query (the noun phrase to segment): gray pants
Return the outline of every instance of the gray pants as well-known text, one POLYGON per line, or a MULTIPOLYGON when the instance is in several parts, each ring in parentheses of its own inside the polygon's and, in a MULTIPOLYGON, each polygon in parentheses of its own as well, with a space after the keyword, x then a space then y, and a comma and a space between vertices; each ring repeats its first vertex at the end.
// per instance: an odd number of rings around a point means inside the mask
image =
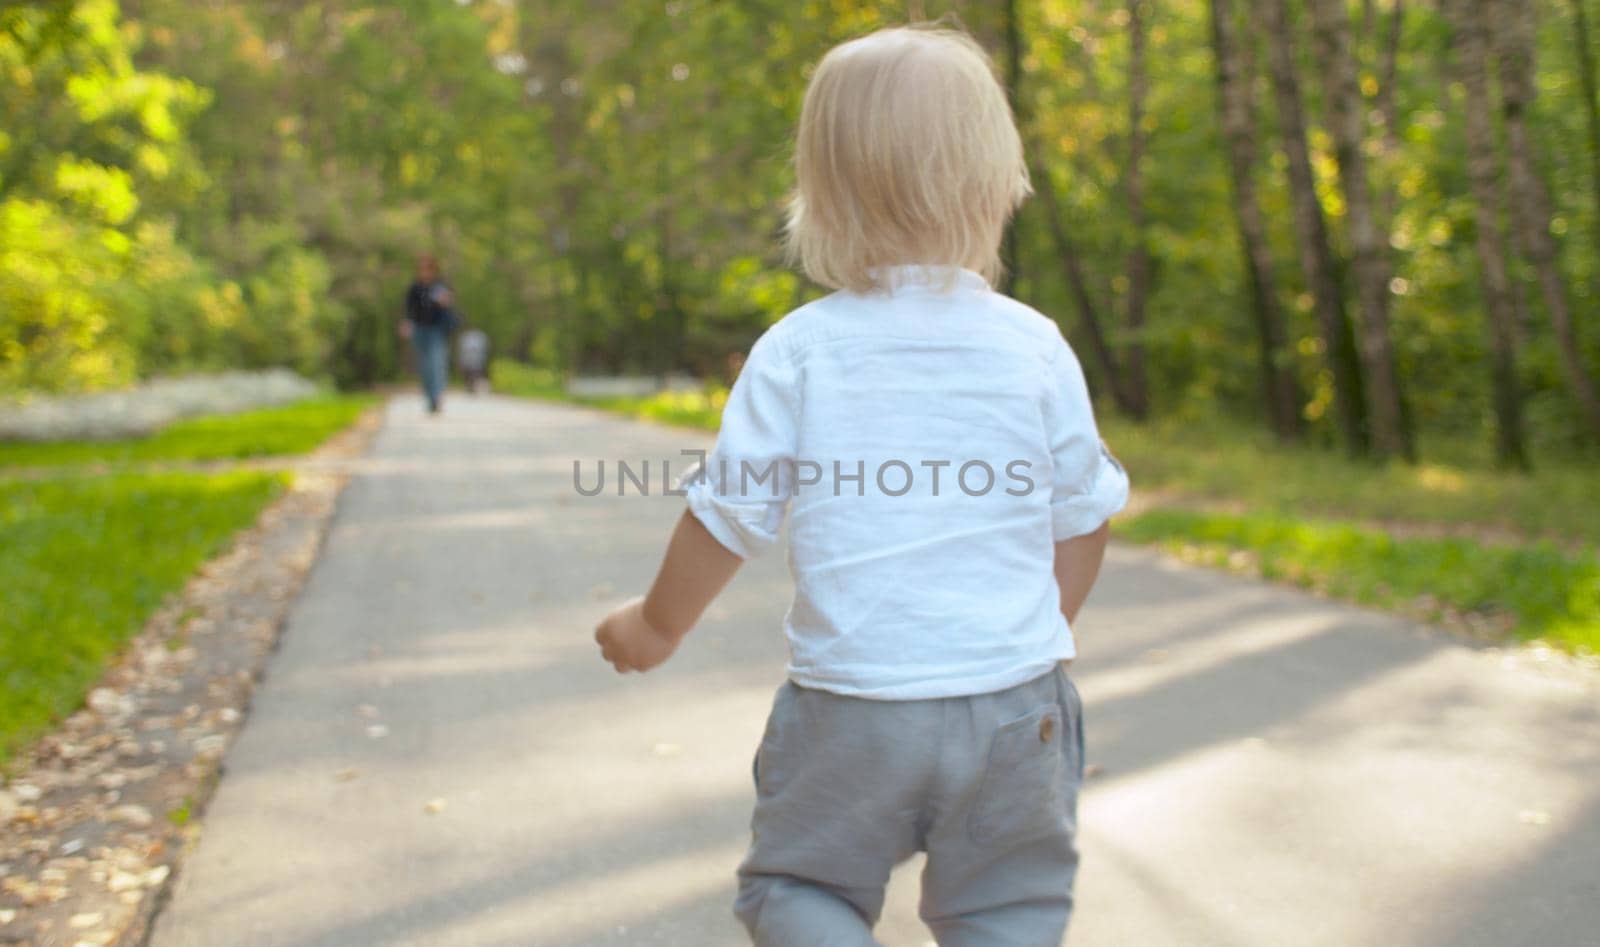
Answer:
POLYGON ((759 947, 853 947, 876 944, 870 933, 881 912, 890 870, 917 850, 927 851, 920 911, 941 947, 1058 947, 1071 912, 1077 857, 1074 839, 1083 754, 1080 696, 1063 669, 1005 691, 967 697, 914 701, 872 701, 784 684, 778 692, 756 762, 757 803, 753 819, 753 842, 739 871, 740 889, 734 909, 759 947))

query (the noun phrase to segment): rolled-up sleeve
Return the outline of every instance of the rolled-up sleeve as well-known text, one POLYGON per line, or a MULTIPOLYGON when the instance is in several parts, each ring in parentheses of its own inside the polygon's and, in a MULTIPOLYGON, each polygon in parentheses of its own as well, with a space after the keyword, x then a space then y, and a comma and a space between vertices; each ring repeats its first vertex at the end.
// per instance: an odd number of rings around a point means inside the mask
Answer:
POLYGON ((1053 359, 1052 390, 1047 398, 1046 422, 1050 431, 1053 474, 1051 510, 1053 539, 1058 542, 1092 532, 1125 506, 1129 493, 1129 478, 1099 436, 1084 376, 1077 358, 1062 339, 1053 359))
POLYGON ((715 449, 681 481, 690 511, 721 544, 742 559, 753 558, 777 542, 792 492, 797 434, 797 415, 794 370, 780 346, 768 335, 758 340, 730 392, 723 413, 715 449))

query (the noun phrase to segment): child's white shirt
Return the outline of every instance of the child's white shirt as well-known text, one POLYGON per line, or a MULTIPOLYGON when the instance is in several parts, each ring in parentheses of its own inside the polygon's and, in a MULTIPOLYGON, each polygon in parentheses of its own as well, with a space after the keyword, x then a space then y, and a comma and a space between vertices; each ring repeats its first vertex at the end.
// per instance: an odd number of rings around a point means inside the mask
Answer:
POLYGON ((796 595, 784 621, 791 654, 789 677, 802 686, 873 699, 913 700, 987 693, 1030 681, 1076 653, 1053 573, 1054 542, 1094 531, 1127 502, 1128 478, 1100 441, 1081 367, 1053 320, 991 289, 979 274, 962 270, 948 289, 931 272, 906 266, 891 271, 896 290, 870 295, 839 292, 801 307, 772 326, 756 343, 730 393, 714 451, 686 486, 690 510, 720 543, 749 559, 775 543, 789 511, 788 549, 796 595))

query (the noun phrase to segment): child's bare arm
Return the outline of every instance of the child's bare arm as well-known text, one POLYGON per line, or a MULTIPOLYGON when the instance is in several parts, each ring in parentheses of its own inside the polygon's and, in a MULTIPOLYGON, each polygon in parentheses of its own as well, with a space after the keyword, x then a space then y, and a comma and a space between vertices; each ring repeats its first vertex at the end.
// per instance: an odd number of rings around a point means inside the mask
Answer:
POLYGON ((1095 531, 1056 543, 1054 555, 1054 571, 1060 591, 1060 608, 1069 623, 1074 623, 1099 574, 1109 538, 1109 523, 1104 523, 1095 531))
POLYGON ((665 662, 737 571, 743 560, 720 544, 692 514, 686 511, 675 529, 657 575, 647 595, 630 601, 603 618, 595 633, 604 657, 618 672, 647 671, 665 662))

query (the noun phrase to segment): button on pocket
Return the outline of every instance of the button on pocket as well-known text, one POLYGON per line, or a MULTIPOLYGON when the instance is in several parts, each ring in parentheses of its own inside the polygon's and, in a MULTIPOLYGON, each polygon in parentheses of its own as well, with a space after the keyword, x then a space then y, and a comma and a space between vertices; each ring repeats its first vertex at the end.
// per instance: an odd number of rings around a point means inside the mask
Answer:
POLYGON ((1054 704, 1038 709, 1021 718, 1005 723, 995 732, 969 820, 969 832, 978 844, 1006 847, 1071 829, 1067 801, 1067 764, 1059 738, 1062 710, 1054 704))

